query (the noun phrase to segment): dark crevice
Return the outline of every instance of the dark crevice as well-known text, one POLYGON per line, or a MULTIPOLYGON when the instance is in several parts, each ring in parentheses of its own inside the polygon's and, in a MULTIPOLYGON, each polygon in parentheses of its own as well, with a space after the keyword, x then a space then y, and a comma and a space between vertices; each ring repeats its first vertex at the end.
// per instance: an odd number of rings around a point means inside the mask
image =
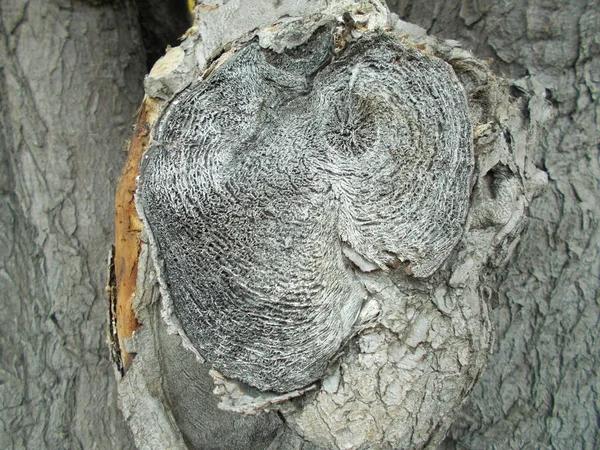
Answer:
POLYGON ((167 46, 175 46, 179 45, 181 36, 189 29, 192 24, 192 17, 188 9, 188 4, 186 0, 136 0, 139 13, 139 19, 144 47, 146 52, 147 69, 149 71, 157 60, 164 55, 167 46))

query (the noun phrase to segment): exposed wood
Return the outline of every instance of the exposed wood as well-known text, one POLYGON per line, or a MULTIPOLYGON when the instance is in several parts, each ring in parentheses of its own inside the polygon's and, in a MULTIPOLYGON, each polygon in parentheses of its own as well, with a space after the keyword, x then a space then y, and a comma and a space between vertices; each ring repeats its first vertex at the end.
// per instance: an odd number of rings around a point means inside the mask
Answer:
MULTIPOLYGON (((210 353, 201 358, 183 329, 167 290, 170 282, 158 276, 166 266, 151 230, 143 229, 136 290, 132 305, 142 325, 127 346, 138 355, 119 384, 121 402, 138 445, 142 448, 166 447, 183 439, 189 448, 202 448, 227 439, 227 449, 247 448, 240 436, 254 436, 252 447, 261 448, 274 430, 279 432, 269 449, 287 449, 292 441, 299 448, 433 448, 443 439, 465 397, 470 392, 486 364, 493 338, 489 315, 497 285, 496 271, 504 264, 517 243, 525 222, 524 213, 532 198, 542 191, 546 178, 527 157, 527 149, 539 146, 538 124, 547 118, 547 103, 527 78, 513 84, 493 76, 485 64, 459 48, 458 42, 445 42, 427 37, 423 29, 392 19, 378 2, 320 4, 329 22, 352 24, 352 32, 359 34, 373 29, 393 31, 413 51, 444 60, 442 66, 452 70, 464 89, 473 126, 475 161, 474 175, 465 185, 472 188, 466 224, 457 237, 458 243, 448 257, 416 277, 398 263, 390 264, 389 270, 382 270, 348 247, 343 253, 356 265, 349 267, 366 296, 350 338, 313 390, 280 393, 263 392, 211 369, 210 353), (146 423, 152 416, 165 425, 150 431, 146 423), (237 424, 223 437, 214 432, 225 424, 237 424), (198 424, 214 424, 198 432, 198 424), (203 405, 203 413, 196 411, 196 405, 203 405)), ((251 36, 226 45, 253 27, 261 46, 274 53, 301 46, 320 25, 320 15, 310 15, 319 2, 309 3, 304 10, 294 2, 237 4, 215 1, 201 10, 185 41, 157 63, 145 83, 147 95, 161 100, 161 108, 190 86, 202 79, 207 60, 215 74, 232 67, 233 56, 251 36), (292 19, 296 15, 307 15, 305 20, 292 19), (283 14, 281 22, 271 26, 283 14)), ((156 186, 166 191, 159 204, 176 207, 186 191, 169 187, 172 177, 160 172, 156 186)), ((202 164, 185 169, 177 181, 198 170, 186 186, 208 173, 202 164)), ((238 100, 224 85, 224 108, 238 100)), ((190 251, 191 239, 187 239, 172 258, 190 251)), ((202 142, 190 140, 192 151, 203 151, 202 142)), ((237 133, 223 151, 233 147, 242 133, 237 133)), ((165 136, 153 130, 159 149, 165 136)), ((190 233, 177 232, 172 235, 176 242, 190 233)), ((236 319, 226 332, 235 337, 236 319)), ((203 123, 182 133, 203 130, 203 123)), ((181 267, 181 271, 196 264, 192 260, 181 267)), ((330 224, 320 224, 329 230, 336 228, 330 224)), ((236 88, 250 83, 231 83, 236 88)), ((190 197, 196 203, 202 194, 190 197)), ((146 220, 146 202, 141 217, 146 220)), ((260 279, 268 284, 273 276, 260 279)), ((226 212, 219 222, 228 220, 226 212)), ((207 207, 204 203, 189 208, 207 207)), ((142 191, 138 203, 145 200, 142 191)))
MULTIPOLYGON (((105 344, 104 278, 107 248, 113 240, 114 188, 126 154, 122 151, 141 97, 146 62, 133 0, 0 0, 0 218, 0 449, 134 449, 133 438, 116 406, 117 391, 105 344)), ((556 113, 545 128, 536 130, 543 145, 526 154, 529 161, 549 173, 549 189, 529 206, 529 225, 500 279, 481 287, 482 304, 496 306, 490 317, 499 334, 495 351, 443 449, 480 449, 545 448, 594 450, 600 447, 598 420, 600 358, 598 334, 600 311, 600 192, 599 143, 600 3, 596 0, 387 0, 402 18, 426 28, 405 25, 412 36, 430 34, 458 41, 448 47, 453 52, 459 42, 482 59, 490 60, 494 71, 516 79, 531 74, 534 78, 510 88, 524 103, 530 90, 537 92, 529 106, 537 118, 550 101, 556 113)), ((122 233, 132 253, 123 262, 122 336, 139 331, 127 347, 132 351, 140 350, 118 388, 138 443, 145 439, 146 448, 198 448, 315 450, 306 439, 359 438, 361 433, 381 433, 383 421, 343 422, 361 416, 368 418, 381 413, 366 402, 363 410, 337 416, 339 404, 331 401, 337 389, 377 387, 398 377, 353 369, 351 358, 324 380, 318 400, 296 416, 290 409, 251 417, 219 410, 208 368, 182 347, 180 336, 167 334, 167 326, 149 305, 157 300, 154 286, 145 292, 130 279, 148 263, 148 255, 138 254, 141 241, 129 184, 122 194, 122 233), (140 324, 131 307, 132 289, 136 289, 137 302, 140 324), (282 416, 297 423, 281 425, 282 416), (158 421, 152 408, 165 413, 158 421), (154 327, 149 334, 140 323, 154 327)), ((197 8, 201 18, 188 35, 200 34, 206 46, 191 59, 202 67, 210 53, 248 30, 274 22, 283 10, 292 16, 326 9, 334 0, 241 0, 204 0, 197 8)), ((373 365, 381 353, 362 352, 381 345, 380 329, 365 329, 351 352, 373 365)), ((186 84, 180 76, 146 81, 147 90, 168 99, 186 84)), ((447 320, 454 306, 443 285, 425 305, 447 320)), ((451 282, 457 287, 476 274, 468 264, 457 267, 451 282)), ((476 127, 476 137, 484 142, 499 130, 483 122, 476 127)), ((405 339, 417 343, 420 329, 413 320, 405 339)), ((508 238, 509 246, 497 254, 500 263, 517 240, 508 238)), ((482 211, 493 212, 493 204, 481 203, 482 211)), ((404 303, 406 314, 414 314, 413 304, 404 303)), ((390 394, 401 392, 397 384, 386 391, 390 394)), ((391 294, 388 305, 397 307, 396 298, 391 294)), ((175 46, 173 60, 184 52, 175 46)), ((501 165, 490 173, 503 176, 501 165)), ((218 386, 233 393, 236 386, 218 386)))
POLYGON ((130 367, 134 355, 128 352, 123 341, 131 338, 133 334, 139 327, 133 308, 133 296, 136 290, 136 283, 138 272, 138 261, 140 249, 140 234, 142 230, 142 225, 136 209, 134 196, 137 186, 137 178, 139 174, 139 163, 150 139, 150 127, 156 115, 156 103, 151 99, 146 99, 139 110, 132 138, 128 145, 127 159, 121 173, 117 187, 115 198, 115 262, 116 318, 119 347, 124 372, 130 367))
POLYGON ((598 425, 598 406, 600 402, 600 341, 598 332, 600 313, 600 168, 599 164, 600 132, 600 45, 600 3, 596 0, 484 0, 450 0, 422 1, 388 0, 400 16, 427 29, 433 34, 457 40, 480 57, 491 60, 495 71, 516 78, 531 73, 540 93, 553 104, 554 116, 540 132, 543 144, 528 154, 531 161, 548 172, 549 188, 531 206, 529 224, 502 278, 496 308, 491 317, 500 337, 489 364, 447 443, 450 448, 470 449, 545 448, 568 449, 595 449, 600 447, 600 429, 598 425))

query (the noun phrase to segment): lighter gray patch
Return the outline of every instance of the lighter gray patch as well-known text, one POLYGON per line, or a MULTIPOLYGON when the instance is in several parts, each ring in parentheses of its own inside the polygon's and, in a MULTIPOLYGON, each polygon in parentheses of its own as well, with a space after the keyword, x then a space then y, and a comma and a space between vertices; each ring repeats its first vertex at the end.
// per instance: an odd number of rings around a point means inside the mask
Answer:
POLYGON ((303 387, 323 376, 331 359, 350 335, 367 293, 354 275, 354 270, 393 270, 401 262, 408 263, 415 277, 428 277, 442 264, 461 236, 467 212, 473 163, 472 134, 465 94, 449 64, 404 45, 384 33, 368 33, 333 57, 330 29, 324 27, 301 47, 278 55, 250 43, 216 70, 209 79, 189 87, 171 104, 158 125, 153 144, 143 159, 137 197, 138 206, 157 248, 161 282, 189 339, 206 360, 222 373, 263 390, 284 392, 303 387))

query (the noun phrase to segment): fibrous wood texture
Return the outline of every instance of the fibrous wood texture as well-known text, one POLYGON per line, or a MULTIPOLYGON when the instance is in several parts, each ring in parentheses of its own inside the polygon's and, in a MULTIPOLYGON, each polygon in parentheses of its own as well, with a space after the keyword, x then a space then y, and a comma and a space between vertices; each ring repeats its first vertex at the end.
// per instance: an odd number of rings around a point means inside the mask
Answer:
POLYGON ((442 264, 462 235, 469 201, 473 163, 472 136, 466 94, 449 65, 401 43, 397 38, 382 31, 365 34, 355 41, 336 42, 334 36, 345 31, 348 25, 331 23, 320 26, 304 44, 281 54, 262 49, 258 43, 247 44, 211 73, 208 79, 186 89, 171 104, 155 128, 152 147, 146 151, 138 183, 137 203, 152 240, 160 266, 163 301, 168 296, 188 338, 206 360, 226 376, 238 379, 262 390, 284 392, 302 388, 320 378, 351 333, 367 293, 353 272, 389 271, 404 264, 417 277, 429 276, 442 264))
POLYGON ((0 194, 2 198, 0 209, 0 449, 28 449, 133 448, 133 443, 116 406, 116 390, 105 342, 105 280, 106 250, 112 239, 114 186, 124 158, 124 141, 130 134, 131 119, 143 95, 140 87, 145 65, 137 23, 137 13, 129 2, 93 7, 81 2, 3 0, 0 4, 0 194))
MULTIPOLYGON (((141 327, 123 346, 136 357, 119 384, 122 406, 140 448, 174 446, 235 448, 243 433, 247 448, 374 448, 434 448, 442 438, 484 367, 494 338, 488 314, 495 297, 495 271, 506 262, 524 226, 525 211, 534 196, 542 191, 546 178, 528 156, 529 149, 538 146, 538 124, 549 117, 548 105, 529 78, 511 84, 494 77, 484 63, 459 48, 458 42, 436 41, 417 27, 395 20, 379 2, 311 2, 301 5, 287 2, 256 2, 247 7, 237 2, 216 2, 198 7, 196 24, 180 47, 171 49, 146 78, 146 106, 158 112, 147 117, 151 137, 149 154, 142 166, 138 203, 149 228, 142 231, 138 274, 133 306, 141 327), (273 216, 298 208, 292 195, 285 204, 286 180, 281 190, 268 190, 301 154, 309 163, 305 169, 286 178, 301 181, 298 192, 311 191, 303 176, 345 187, 338 194, 338 211, 351 211, 353 206, 373 214, 377 203, 358 181, 343 178, 361 172, 378 194, 399 147, 408 162, 422 149, 460 148, 439 181, 454 180, 457 205, 468 185, 469 213, 441 255, 410 253, 394 240, 394 217, 417 205, 396 203, 401 183, 390 176, 386 220, 373 224, 383 235, 364 233, 371 238, 360 243, 360 226, 341 234, 361 214, 346 214, 345 220, 331 221, 331 208, 320 208, 321 216, 308 215, 323 237, 336 230, 339 238, 322 241, 323 261, 336 261, 328 276, 344 280, 349 271, 357 291, 338 290, 341 296, 364 295, 357 310, 352 337, 335 360, 301 380, 261 386, 284 392, 320 377, 307 391, 264 393, 236 379, 256 385, 247 362, 237 372, 229 370, 216 353, 204 352, 205 359, 191 357, 202 350, 202 336, 177 309, 195 307, 173 280, 186 280, 186 268, 196 268, 201 277, 188 283, 199 295, 232 300, 238 293, 210 292, 210 282, 225 290, 241 281, 289 288, 289 278, 307 271, 272 245, 272 231, 294 238, 304 228, 301 213, 299 229, 273 229, 263 222, 255 231, 270 244, 256 253, 245 251, 244 239, 253 239, 247 216, 265 200, 278 201, 273 216), (408 54, 416 61, 433 61, 430 74, 455 73, 440 84, 450 89, 439 98, 460 98, 453 93, 455 76, 467 101, 475 158, 472 177, 470 154, 461 129, 468 122, 432 105, 435 117, 426 116, 431 92, 416 83, 413 97, 407 83, 402 96, 385 84, 404 82, 377 43, 384 33, 395 33, 393 48, 403 68, 411 69, 408 54), (340 102, 337 121, 328 121, 327 102, 349 93, 353 70, 363 67, 374 83, 364 83, 358 70, 354 81, 373 97, 387 95, 395 101, 373 114, 378 120, 345 120, 357 112, 353 101, 340 102), (347 32, 350 45, 320 63, 302 64, 301 49, 325 22, 347 32), (250 263, 240 268, 286 266, 289 276, 276 272, 260 279, 243 274, 236 281, 225 283, 225 275, 209 271, 216 265, 231 267, 229 251, 250 263), (322 122, 300 129, 296 153, 287 151, 294 122, 311 104, 324 115, 322 122), (398 108, 398 118, 411 116, 402 106, 407 100, 421 114, 413 129, 384 115, 398 108), (278 99, 272 89, 297 108, 285 109, 286 102, 278 101, 279 115, 252 106, 252 99, 278 99), (199 244, 186 264, 174 259, 187 258, 187 243, 225 242, 237 233, 242 237, 211 252, 199 244), (310 97, 327 86, 325 74, 339 69, 340 93, 310 97), (259 93, 244 96, 245 116, 227 96, 227 89, 254 91, 259 93), (260 136, 262 147, 248 142, 252 122, 276 127, 260 136), (393 262, 394 257, 415 262, 413 274, 393 262), (268 178, 256 170, 281 163, 281 169, 268 178), (332 126, 343 124, 356 136, 349 140, 342 131, 326 131, 332 126), (301 143, 301 139, 319 142, 325 157, 301 143), (197 225, 187 234, 171 231, 185 222, 197 225), (362 167, 356 159, 388 149, 362 167), (241 209, 227 199, 245 199, 246 207, 241 209), (382 131, 370 134, 359 129, 362 123, 371 131, 381 125, 382 131), (342 272, 334 267, 345 258, 350 262, 342 272), (218 112, 232 110, 230 125, 218 112), (379 256, 377 250, 391 250, 391 260, 379 256), (147 424, 158 417, 162 426, 150 428, 147 424), (233 190, 217 190, 230 179, 233 190), (410 130, 402 140, 392 131, 410 130), (270 266, 261 253, 274 254, 270 266), (248 173, 247 183, 240 183, 240 173, 248 173), (422 145, 401 147, 411 139, 422 145), (227 232, 217 236, 218 222, 227 232), (223 436, 220 426, 233 431, 223 436), (210 392, 214 380, 217 397, 210 392), (193 124, 188 128, 176 118, 193 124), (216 264, 196 260, 200 256, 216 264), (175 241, 175 252, 167 246, 175 241), (249 200, 256 193, 256 204, 249 200)), ((427 249, 420 237, 446 229, 433 219, 432 231, 423 226, 415 212, 415 242, 427 249)), ((221 331, 225 348, 236 338, 236 317, 221 316, 230 327, 221 331)), ((460 210, 446 212, 449 223, 463 216, 460 210)), ((268 299, 261 290, 254 289, 255 299, 268 299)), ((326 332, 338 332, 324 319, 326 332)), ((440 217, 424 207, 423 216, 440 217)), ((258 377, 272 383, 265 371, 258 377)), ((405 177, 419 177, 407 170, 405 177)), ((323 49, 317 45, 315 59, 323 49)))
POLYGON ((600 445, 598 410, 600 386, 600 344, 598 339, 600 286, 600 206, 599 202, 600 86, 600 3, 595 0, 465 1, 454 0, 429 2, 389 1, 400 16, 425 28, 434 34, 458 40, 480 57, 492 58, 495 70, 516 78, 528 73, 536 79, 540 90, 553 105, 555 114, 542 130, 542 146, 530 149, 530 157, 549 174, 549 188, 529 208, 530 221, 513 258, 509 263, 499 290, 499 307, 491 314, 499 335, 495 352, 448 442, 449 447, 476 449, 534 448, 595 449, 600 445))

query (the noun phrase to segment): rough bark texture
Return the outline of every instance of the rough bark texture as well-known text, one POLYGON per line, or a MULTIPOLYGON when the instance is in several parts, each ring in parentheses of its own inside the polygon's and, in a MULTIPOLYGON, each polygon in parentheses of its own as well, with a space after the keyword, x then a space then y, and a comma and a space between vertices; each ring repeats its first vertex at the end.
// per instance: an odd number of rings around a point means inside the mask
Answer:
POLYGON ((500 305, 492 314, 499 337, 495 353, 447 443, 448 448, 492 449, 521 448, 594 449, 600 445, 599 427, 600 357, 598 336, 600 253, 599 215, 600 207, 599 129, 600 125, 600 5, 598 1, 576 0, 463 1, 451 0, 426 2, 390 1, 391 6, 401 17, 425 27, 432 34, 459 40, 481 57, 493 58, 496 69, 516 78, 528 72, 540 82, 558 112, 544 132, 543 146, 532 157, 550 176, 549 190, 532 203, 528 228, 506 270, 499 294, 500 305))
MULTIPOLYGON (((101 1, 69 2, 67 0, 0 1, 0 448, 133 448, 114 403, 114 389, 104 346, 104 258, 112 227, 112 185, 124 157, 120 152, 142 92, 138 88, 145 64, 134 13, 125 1, 90 7, 101 1)), ((492 316, 499 334, 496 352, 445 446, 446 448, 598 448, 598 293, 600 267, 598 216, 598 73, 600 73, 598 0, 388 0, 402 18, 417 23, 433 34, 460 41, 480 57, 492 59, 497 72, 518 78, 528 73, 534 75, 558 114, 546 128, 544 144, 533 161, 550 174, 550 189, 531 205, 529 226, 503 277, 498 306, 492 316)), ((184 445, 180 433, 174 437, 174 443, 183 445, 194 446, 190 442, 203 442, 204 449, 241 445, 228 430, 261 447, 278 432, 271 449, 306 449, 314 448, 296 434, 286 431, 274 412, 256 421, 236 422, 238 416, 218 411, 207 373, 187 369, 197 361, 184 352, 178 337, 155 330, 162 358, 151 361, 165 373, 174 369, 161 388, 169 404, 181 406, 170 416, 189 440, 184 445), (206 395, 206 409, 189 400, 202 391, 206 395), (179 386, 168 382, 179 377, 179 386), (181 385, 195 386, 187 392, 181 385)), ((262 2, 242 16, 231 15, 229 22, 206 22, 199 27, 207 48, 214 48, 236 38, 243 25, 258 26, 273 22, 278 16, 269 7, 287 2, 262 2)), ((167 97, 183 87, 150 79, 147 85, 158 96, 167 97)), ((330 391, 340 383, 337 371, 323 384, 330 391)), ((322 2, 303 2, 301 8, 319 10, 322 2)), ((378 336, 362 340, 363 349, 371 349, 378 336)), ((153 416, 146 423, 149 437, 156 429, 153 416)), ((157 376, 150 374, 154 387, 161 385, 157 376)), ((210 56, 197 54, 199 66, 210 56)), ((241 3, 231 0, 228 9, 241 3)))
POLYGON ((0 447, 8 449, 90 449, 133 448, 131 438, 116 407, 116 391, 105 342, 105 282, 106 250, 112 238, 114 185, 124 158, 124 141, 130 133, 130 123, 142 96, 141 83, 145 65, 135 10, 129 2, 95 6, 80 2, 3 0, 0 4, 0 146, 1 158, 0 191, 2 198, 0 217, 0 292, 2 309, 0 329, 1 368, 0 373, 0 447))
MULTIPOLYGON (((456 249, 432 276, 417 279, 398 267, 393 270, 351 270, 367 295, 353 339, 322 381, 309 388, 309 392, 263 393, 209 370, 211 363, 182 354, 193 347, 165 293, 167 284, 163 278, 159 297, 156 270, 163 271, 157 248, 166 241, 157 242, 147 231, 142 231, 136 291, 132 304, 141 327, 131 340, 123 340, 128 354, 137 354, 130 369, 119 381, 119 392, 124 412, 140 448, 186 445, 196 449, 218 445, 235 449, 241 435, 254 436, 247 444, 259 449, 277 433, 269 448, 434 448, 445 434, 465 396, 469 393, 486 363, 493 334, 488 317, 497 284, 493 274, 502 265, 518 241, 526 207, 544 183, 545 175, 537 170, 526 152, 538 145, 538 122, 548 117, 547 104, 533 80, 525 79, 511 85, 494 77, 482 63, 458 47, 458 42, 440 42, 426 36, 423 29, 391 20, 378 2, 364 2, 343 19, 357 28, 347 35, 358 40, 362 34, 390 26, 399 35, 408 35, 406 44, 421 53, 448 61, 463 87, 473 125, 476 162, 468 219, 456 249), (252 413, 279 408, 279 416, 270 411, 252 418, 216 409, 252 413), (209 374, 214 380, 220 403, 211 395, 209 374), (148 427, 154 417, 161 421, 161 427, 148 427), (228 426, 233 431, 225 436, 217 431, 228 426), (180 352, 185 363, 173 357, 180 352), (198 430, 208 422, 214 426, 198 430), (204 405, 199 412, 193 405, 204 405)), ((256 26, 266 27, 254 32, 263 48, 278 52, 299 47, 326 20, 316 14, 302 20, 287 18, 270 27, 281 15, 304 15, 333 6, 328 2, 311 2, 300 7, 294 2, 255 2, 251 5, 216 1, 198 8, 198 21, 181 46, 170 50, 155 66, 146 81, 147 98, 143 107, 159 111, 147 117, 151 138, 161 141, 161 125, 155 126, 161 112, 189 86, 229 68, 251 35, 214 51, 256 26)), ((342 24, 342 9, 328 9, 326 19, 342 24)), ((190 172, 207 173, 201 159, 190 166, 190 172)), ((237 98, 210 101, 208 108, 222 101, 223 109, 237 98)), ((150 162, 161 149, 151 142, 150 162)), ((373 268, 363 256, 353 255, 360 264, 373 268)), ((202 148, 202 141, 183 151, 202 148)), ((187 208, 197 208, 195 196, 187 208)), ((137 201, 147 202, 144 192, 137 201)))

